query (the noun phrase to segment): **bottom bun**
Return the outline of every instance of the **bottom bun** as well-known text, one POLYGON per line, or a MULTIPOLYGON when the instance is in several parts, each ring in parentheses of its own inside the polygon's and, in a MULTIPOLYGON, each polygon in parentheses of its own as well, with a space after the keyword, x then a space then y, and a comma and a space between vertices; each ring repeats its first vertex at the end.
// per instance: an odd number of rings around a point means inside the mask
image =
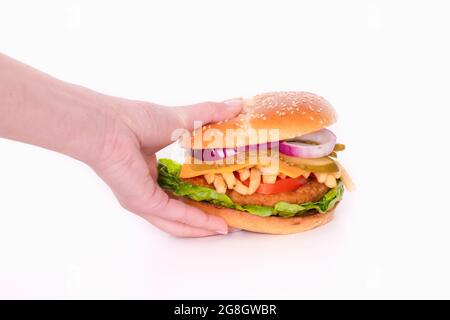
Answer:
POLYGON ((173 197, 184 202, 189 205, 200 209, 206 213, 221 217, 225 220, 227 224, 231 227, 254 232, 270 234, 291 234, 306 231, 320 226, 330 221, 333 217, 334 208, 326 213, 319 213, 311 215, 286 218, 274 216, 267 217, 263 217, 236 210, 212 205, 204 202, 200 202, 185 198, 179 197, 173 197))

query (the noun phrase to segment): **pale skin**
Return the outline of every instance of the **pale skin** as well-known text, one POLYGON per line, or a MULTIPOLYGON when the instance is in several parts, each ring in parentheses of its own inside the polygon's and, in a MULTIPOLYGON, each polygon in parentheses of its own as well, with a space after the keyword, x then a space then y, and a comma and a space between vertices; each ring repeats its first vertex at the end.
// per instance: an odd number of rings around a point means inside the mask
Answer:
POLYGON ((167 107, 147 102, 129 100, 105 95, 83 87, 61 81, 21 63, 7 56, 0 54, 0 138, 10 139, 38 146, 64 154, 87 164, 107 183, 122 206, 126 209, 142 217, 158 228, 172 235, 180 237, 199 237, 228 233, 228 227, 222 219, 204 213, 177 200, 171 199, 157 184, 156 160, 155 153, 172 142, 171 137, 173 131, 182 128, 191 130, 195 120, 205 123, 218 121, 233 117, 239 113, 242 107, 241 99, 235 99, 224 102, 204 102, 189 106, 167 107))

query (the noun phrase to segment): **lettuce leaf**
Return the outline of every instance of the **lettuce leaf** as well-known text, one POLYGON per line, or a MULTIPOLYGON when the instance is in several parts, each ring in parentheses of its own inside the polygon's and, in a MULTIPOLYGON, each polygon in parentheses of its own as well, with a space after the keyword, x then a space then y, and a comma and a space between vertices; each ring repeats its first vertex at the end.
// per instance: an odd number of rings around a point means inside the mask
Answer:
POLYGON ((160 159, 158 163, 158 184, 164 189, 169 190, 177 196, 186 197, 196 201, 204 201, 215 205, 247 212, 256 215, 265 217, 275 215, 285 217, 289 217, 306 214, 309 210, 315 210, 321 213, 327 212, 335 206, 337 202, 342 199, 344 189, 341 182, 334 188, 329 190, 322 199, 316 202, 309 202, 301 204, 293 204, 285 202, 277 202, 274 207, 251 205, 243 205, 235 204, 230 197, 225 194, 219 193, 214 189, 206 187, 194 185, 180 180, 179 176, 181 168, 180 164, 170 159, 160 159))
POLYGON ((226 194, 222 194, 213 189, 201 186, 193 185, 185 182, 179 179, 179 174, 181 169, 181 165, 174 161, 169 159, 160 159, 158 163, 158 183, 163 189, 167 189, 173 192, 175 195, 189 198, 196 201, 206 201, 216 205, 223 206, 229 208, 233 208, 234 202, 226 194))

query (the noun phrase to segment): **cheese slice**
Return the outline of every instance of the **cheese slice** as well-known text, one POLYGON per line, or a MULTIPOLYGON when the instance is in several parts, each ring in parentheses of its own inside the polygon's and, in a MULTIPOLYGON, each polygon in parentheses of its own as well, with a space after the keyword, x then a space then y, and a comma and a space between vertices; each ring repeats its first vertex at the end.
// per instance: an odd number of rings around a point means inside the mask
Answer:
MULTIPOLYGON (((255 166, 251 164, 236 164, 228 165, 206 164, 184 164, 181 169, 180 178, 190 178, 207 174, 212 174, 231 173, 238 170, 255 166)), ((296 178, 304 174, 305 170, 289 165, 283 161, 279 161, 278 172, 282 173, 291 178, 296 178)))
POLYGON ((281 161, 279 161, 279 172, 282 173, 287 176, 292 178, 296 178, 304 174, 306 171, 297 167, 291 166, 285 162, 281 161))
POLYGON ((245 164, 222 165, 208 164, 184 164, 181 169, 180 174, 180 178, 190 178, 207 174, 231 173, 238 170, 248 167, 250 167, 253 165, 245 164))

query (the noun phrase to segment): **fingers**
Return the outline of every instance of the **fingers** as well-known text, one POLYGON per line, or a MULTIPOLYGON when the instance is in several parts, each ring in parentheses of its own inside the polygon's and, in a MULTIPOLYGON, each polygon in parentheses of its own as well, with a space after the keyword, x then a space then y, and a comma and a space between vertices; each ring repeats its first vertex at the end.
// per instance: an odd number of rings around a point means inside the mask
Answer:
POLYGON ((179 128, 185 128, 183 129, 193 130, 194 121, 200 121, 204 124, 228 119, 236 116, 242 109, 243 103, 243 99, 232 99, 221 103, 215 102, 207 102, 196 104, 190 106, 178 107, 173 108, 174 113, 176 114, 179 120, 179 128))
POLYGON ((144 217, 155 216, 169 220, 172 220, 198 228, 205 229, 221 234, 228 234, 228 227, 224 220, 215 216, 207 214, 197 208, 191 207, 180 201, 174 199, 170 199, 165 192, 156 185, 156 190, 151 196, 151 201, 154 205, 148 209, 144 217))
POLYGON ((141 153, 137 150, 132 149, 129 151, 122 151, 123 158, 119 161, 115 161, 106 168, 96 171, 111 188, 123 207, 130 211, 142 216, 147 219, 152 216, 156 216, 167 220, 171 220, 197 228, 201 229, 205 229, 215 233, 227 234, 228 228, 224 220, 215 216, 209 215, 198 209, 189 206, 175 199, 169 199, 168 195, 157 185, 150 175, 147 163, 141 153))
POLYGON ((204 237, 208 236, 219 235, 216 232, 209 230, 202 229, 190 226, 179 222, 171 221, 161 218, 154 216, 148 216, 147 220, 161 230, 170 234, 177 237, 204 237))
POLYGON ((189 106, 175 107, 166 107, 151 105, 145 105, 146 115, 143 119, 136 120, 140 123, 137 130, 143 147, 148 153, 153 153, 174 142, 175 139, 186 130, 191 131, 194 129, 194 122, 200 122, 203 124, 225 120, 236 116, 242 110, 242 99, 234 99, 224 102, 205 102, 189 106))

